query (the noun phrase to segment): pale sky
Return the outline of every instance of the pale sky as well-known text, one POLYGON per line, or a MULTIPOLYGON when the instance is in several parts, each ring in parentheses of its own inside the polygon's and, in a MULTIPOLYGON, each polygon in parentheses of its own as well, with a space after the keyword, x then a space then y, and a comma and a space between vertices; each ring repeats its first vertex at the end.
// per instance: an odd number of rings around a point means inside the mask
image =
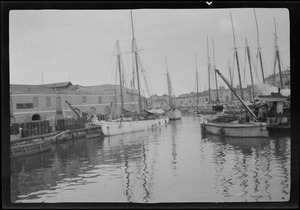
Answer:
MULTIPOLYGON (((114 74, 116 67, 116 55, 115 50, 116 40, 119 40, 127 78, 131 77, 131 41, 132 37, 130 17, 130 10, 45 10, 11 10, 9 16, 9 34, 10 84, 41 84, 71 81, 74 85, 77 84, 85 86, 115 83, 114 74)), ((167 93, 166 64, 165 56, 167 56, 167 63, 173 85, 173 93, 177 96, 182 94, 196 91, 196 74, 195 53, 197 53, 197 67, 198 65, 200 91, 208 90, 207 67, 207 36, 209 40, 209 55, 213 59, 212 39, 214 40, 215 62, 216 67, 229 79, 229 60, 232 67, 233 57, 233 35, 230 15, 231 11, 239 57, 243 86, 250 84, 249 67, 245 59, 245 38, 248 39, 254 66, 256 65, 257 45, 257 33, 253 8, 232 9, 143 9, 133 10, 133 16, 135 36, 140 55, 146 72, 151 93, 160 95, 167 93)), ((266 77, 273 72, 274 54, 274 17, 276 20, 276 26, 281 59, 285 68, 290 66, 290 25, 288 8, 256 8, 261 48, 264 57, 265 71, 266 77)), ((255 84, 261 82, 261 69, 256 70, 252 66, 255 84)), ((235 63, 234 84, 238 84, 237 69, 235 63)), ((218 76, 218 85, 226 85, 218 76)))

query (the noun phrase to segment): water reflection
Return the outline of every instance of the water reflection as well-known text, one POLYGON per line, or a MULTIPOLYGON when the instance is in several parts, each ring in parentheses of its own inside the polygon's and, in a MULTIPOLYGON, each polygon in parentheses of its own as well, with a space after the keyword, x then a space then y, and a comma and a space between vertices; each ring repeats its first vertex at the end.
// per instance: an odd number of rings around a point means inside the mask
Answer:
POLYGON ((213 157, 215 165, 215 188, 217 193, 221 194, 225 197, 230 196, 234 196, 236 191, 240 192, 239 196, 245 201, 256 201, 289 200, 290 186, 290 139, 286 138, 273 139, 265 138, 231 138, 220 136, 203 134, 202 138, 206 139, 213 142, 214 147, 213 157), (273 183, 280 178, 281 189, 282 193, 280 198, 275 197, 276 194, 274 190, 270 188, 272 183, 273 183), (232 171, 229 173, 223 172, 225 164, 227 171, 232 171), (274 178, 274 169, 278 172, 274 178), (233 159, 229 157, 233 155, 233 159), (271 169, 271 166, 276 167, 271 169))
POLYGON ((149 191, 148 189, 147 191, 147 177, 146 175, 148 174, 147 167, 146 158, 145 147, 143 143, 143 167, 144 165, 142 178, 143 180, 143 187, 145 191, 145 194, 144 199, 147 204, 148 201, 150 192, 149 191))
POLYGON ((129 165, 127 156, 126 154, 124 155, 125 159, 125 166, 124 164, 125 168, 124 171, 126 175, 125 176, 126 181, 125 186, 125 194, 127 198, 127 201, 130 202, 131 202, 131 196, 129 192, 130 180, 130 172, 128 171, 129 165))
POLYGON ((171 140, 172 144, 171 142, 172 150, 172 160, 171 164, 173 171, 173 177, 176 177, 177 158, 176 145, 177 130, 178 128, 177 124, 179 124, 182 122, 180 121, 176 122, 170 122, 171 132, 171 140))
POLYGON ((151 154, 149 147, 149 141, 153 142, 155 146, 157 138, 149 138, 149 132, 155 136, 155 137, 159 137, 162 129, 158 129, 154 131, 147 131, 139 132, 131 134, 119 136, 107 137, 108 142, 110 147, 109 154, 114 154, 114 156, 110 158, 116 160, 114 161, 120 160, 120 163, 124 162, 124 187, 125 185, 124 193, 126 196, 126 200, 130 202, 142 202, 147 203, 151 198, 152 177, 153 173, 153 166, 156 161, 155 158, 156 156, 151 154))
MULTIPOLYGON (((26 157, 21 157, 15 158, 11 160, 11 201, 15 201, 18 195, 29 195, 33 192, 39 190, 44 190, 48 188, 48 186, 53 184, 53 181, 48 179, 51 174, 51 167, 54 157, 53 151, 50 150, 44 153, 33 155, 26 157)), ((35 197, 34 195, 30 197, 35 197)))
POLYGON ((286 137, 275 138, 249 139, 227 138, 210 135, 201 136, 201 131, 198 118, 190 116, 178 121, 172 121, 166 127, 116 136, 91 139, 77 139, 54 145, 54 149, 41 154, 11 160, 11 202, 138 202, 142 203, 165 202, 215 202, 288 201, 290 194, 290 138, 286 137))

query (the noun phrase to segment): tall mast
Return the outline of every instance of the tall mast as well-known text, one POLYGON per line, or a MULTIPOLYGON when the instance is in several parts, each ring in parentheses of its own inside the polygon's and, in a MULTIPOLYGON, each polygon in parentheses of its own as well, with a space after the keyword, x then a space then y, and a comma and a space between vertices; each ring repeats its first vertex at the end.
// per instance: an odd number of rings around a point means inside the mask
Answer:
POLYGON ((257 38, 258 54, 260 62, 260 63, 262 74, 263 83, 265 83, 265 79, 263 67, 262 56, 261 47, 260 49, 259 34, 258 25, 257 18, 255 10, 255 7, 254 10, 256 23, 257 33, 257 38))
POLYGON ((134 53, 136 50, 136 42, 134 34, 133 24, 133 20, 132 11, 130 10, 131 17, 132 33, 132 41, 131 45, 132 43, 131 49, 132 47, 132 88, 135 89, 135 68, 134 64, 136 59, 135 58, 135 53, 134 53))
POLYGON ((216 69, 215 66, 215 57, 214 44, 213 37, 212 39, 213 53, 213 67, 215 75, 216 90, 217 97, 216 101, 219 101, 218 92, 218 87, 217 78, 217 74, 215 70, 216 69))
POLYGON ((246 37, 245 42, 246 40, 246 50, 248 58, 249 65, 250 71, 251 80, 252 88, 251 87, 252 93, 252 100, 254 100, 254 85, 253 78, 252 69, 251 62, 250 53, 250 49, 248 45, 248 41, 246 37))
MULTIPOLYGON (((230 64, 230 59, 228 59, 229 68, 230 82, 230 83, 233 88, 233 83, 232 72, 230 64)), ((233 93, 231 90, 231 100, 232 102, 234 98, 233 97, 233 93)))
POLYGON ((233 26, 232 15, 230 11, 230 14, 231 20, 233 33, 234 45, 234 53, 236 58, 238 71, 239 81, 240 88, 241 94, 242 99, 244 99, 243 95, 242 84, 240 71, 239 62, 237 50, 235 38, 234 28, 233 26))
POLYGON ((198 111, 199 101, 199 89, 198 80, 198 76, 197 61, 197 53, 195 53, 195 57, 196 69, 196 78, 197 92, 197 109, 198 111))
POLYGON ((132 11, 129 12, 131 12, 131 16, 132 30, 132 34, 133 36, 132 41, 133 45, 133 49, 132 49, 134 54, 136 67, 137 80, 138 86, 138 98, 139 110, 141 113, 142 109, 141 97, 140 86, 139 74, 138 63, 138 59, 137 48, 135 39, 134 34, 133 22, 132 11))
POLYGON ((124 105, 123 90, 123 81, 122 77, 123 73, 122 75, 121 62, 121 53, 119 44, 119 40, 118 39, 116 43, 117 49, 117 58, 119 73, 120 89, 121 106, 121 115, 124 109, 124 105))
POLYGON ((208 90, 209 94, 209 102, 208 103, 212 102, 211 101, 211 96, 210 81, 210 60, 209 53, 209 49, 208 36, 207 39, 207 52, 208 66, 208 82, 209 86, 208 90))
POLYGON ((280 82, 279 86, 282 90, 283 86, 282 76, 281 67, 279 52, 279 49, 277 36, 276 23, 275 19, 274 17, 275 31, 275 54, 274 69, 274 73, 273 78, 275 78, 275 73, 276 59, 278 62, 279 74, 280 78, 280 82))
POLYGON ((167 61, 167 57, 165 54, 166 65, 167 79, 168 91, 170 104, 170 108, 173 108, 173 102, 172 91, 170 77, 168 69, 167 61))

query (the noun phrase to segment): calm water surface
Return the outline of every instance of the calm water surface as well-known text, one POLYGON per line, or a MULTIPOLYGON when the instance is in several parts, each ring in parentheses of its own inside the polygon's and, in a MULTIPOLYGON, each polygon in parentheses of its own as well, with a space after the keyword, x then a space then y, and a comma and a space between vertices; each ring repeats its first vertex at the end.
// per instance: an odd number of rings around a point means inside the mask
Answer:
POLYGON ((290 178, 291 142, 290 137, 286 137, 263 139, 232 139, 213 136, 202 136, 199 123, 201 118, 187 116, 176 122, 170 121, 169 125, 151 130, 116 136, 90 139, 71 140, 67 142, 54 145, 53 150, 40 154, 11 160, 11 202, 19 202, 135 202, 144 203, 167 202, 221 202, 288 201, 290 197, 290 178))

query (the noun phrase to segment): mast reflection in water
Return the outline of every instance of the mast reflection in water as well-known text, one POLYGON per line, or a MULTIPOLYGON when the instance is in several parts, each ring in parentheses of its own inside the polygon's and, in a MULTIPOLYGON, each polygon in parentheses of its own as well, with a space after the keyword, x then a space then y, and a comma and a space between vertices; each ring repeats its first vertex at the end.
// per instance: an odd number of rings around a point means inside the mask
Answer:
POLYGON ((73 140, 55 145, 53 150, 37 155, 13 159, 11 161, 11 202, 133 202, 144 203, 167 202, 245 202, 288 201, 290 196, 290 137, 255 139, 233 139, 214 136, 201 136, 200 117, 190 116, 183 116, 180 121, 171 121, 167 126, 129 134, 102 138, 73 140))

